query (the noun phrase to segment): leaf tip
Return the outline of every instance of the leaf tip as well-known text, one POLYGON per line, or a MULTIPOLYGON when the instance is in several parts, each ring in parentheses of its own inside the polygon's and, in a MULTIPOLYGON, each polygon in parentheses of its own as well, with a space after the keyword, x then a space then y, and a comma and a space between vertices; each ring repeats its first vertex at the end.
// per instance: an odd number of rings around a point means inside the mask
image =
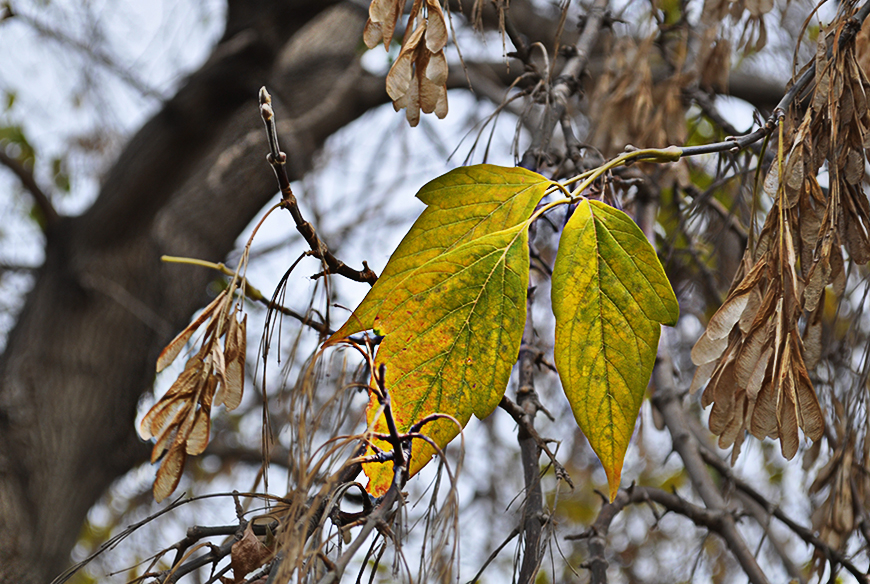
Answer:
POLYGON ((608 479, 609 489, 609 499, 610 503, 613 503, 618 493, 620 487, 621 477, 622 463, 621 460, 618 464, 614 464, 611 468, 605 467, 605 471, 608 479))

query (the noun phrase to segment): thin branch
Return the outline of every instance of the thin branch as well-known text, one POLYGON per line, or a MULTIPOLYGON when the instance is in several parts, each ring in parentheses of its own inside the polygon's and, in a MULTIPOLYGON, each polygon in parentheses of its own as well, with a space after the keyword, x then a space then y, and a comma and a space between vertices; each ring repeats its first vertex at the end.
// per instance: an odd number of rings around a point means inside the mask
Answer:
POLYGON ((45 220, 45 232, 57 224, 60 218, 49 197, 40 187, 37 183, 33 175, 32 171, 27 169, 17 160, 6 153, 3 148, 0 148, 0 164, 2 164, 15 174, 25 188, 33 198, 35 203, 43 215, 45 220))
MULTIPOLYGON (((557 478, 564 480, 573 490, 574 486, 569 475, 564 467, 558 460, 555 455, 549 448, 548 441, 541 437, 535 428, 533 424, 530 423, 525 410, 505 395, 499 403, 499 407, 509 414, 520 427, 531 437, 535 440, 538 447, 549 457, 554 469, 557 478)), ((534 354, 530 350, 529 354, 534 354)))
MULTIPOLYGON (((519 359, 519 374, 516 405, 524 412, 522 419, 526 422, 519 425, 518 434, 526 495, 523 508, 521 538, 524 550, 518 581, 519 584, 526 584, 534 582, 543 556, 543 547, 541 543, 543 528, 543 500, 541 484, 539 459, 542 450, 539 445, 540 438, 534 436, 534 419, 541 406, 534 384, 535 353, 526 349, 534 344, 534 331, 533 312, 534 288, 530 283, 528 292, 526 320, 522 338, 519 359)), ((533 240, 533 233, 528 239, 533 240)))
POLYGON ((590 570, 592 584, 604 584, 608 581, 606 573, 608 565, 605 552, 607 535, 610 525, 617 514, 630 504, 655 502, 672 512, 685 516, 697 525, 721 536, 727 543, 729 523, 733 525, 733 517, 725 510, 714 511, 691 503, 675 494, 669 493, 661 489, 649 487, 634 486, 621 490, 612 503, 604 503, 596 520, 590 529, 580 534, 567 536, 568 540, 588 539, 589 558, 583 566, 590 570))
POLYGON ((763 507, 765 511, 782 522, 806 543, 813 546, 831 561, 841 565, 848 571, 860 582, 870 582, 870 578, 837 550, 833 548, 816 536, 812 530, 799 524, 786 515, 778 506, 770 502, 767 498, 734 474, 732 470, 727 463, 705 449, 701 449, 700 454, 705 462, 716 469, 724 478, 735 486, 738 490, 763 507))
POLYGON ((404 483, 406 475, 402 467, 394 466, 395 471, 392 484, 374 511, 370 514, 357 537, 347 548, 335 563, 334 568, 321 578, 318 584, 331 584, 340 581, 347 566, 356 554, 360 547, 375 527, 386 522, 388 516, 391 512, 395 503, 400 500, 400 485, 404 483))
MULTIPOLYGON (((708 509, 715 513, 724 512, 727 507, 726 502, 713 481, 701 456, 698 442, 690 432, 683 416, 683 408, 677 396, 673 381, 672 364, 666 343, 661 343, 658 357, 653 373, 656 390, 652 398, 653 405, 660 411, 672 438, 673 446, 682 459, 688 475, 695 489, 701 497, 708 509)), ((734 518, 726 514, 722 517, 722 525, 719 532, 752 584, 765 584, 769 582, 736 526, 734 518)))
POLYGON ((536 171, 541 154, 546 150, 556 125, 562 118, 565 113, 568 99, 578 91, 580 77, 585 70, 588 63, 592 48, 597 40, 600 31, 605 22, 606 11, 609 4, 607 0, 596 0, 589 13, 582 33, 575 46, 576 52, 566 63, 560 75, 555 81, 551 90, 552 102, 546 111, 540 126, 535 133, 530 146, 523 155, 520 166, 536 171))
POLYGON ((328 273, 338 274, 354 281, 366 282, 373 286, 378 276, 363 262, 363 270, 354 270, 335 257, 328 249, 326 245, 319 237, 311 224, 306 221, 302 215, 295 196, 292 191, 289 179, 286 170, 287 155, 280 150, 278 139, 274 112, 271 106, 271 96, 263 86, 260 91, 260 113, 265 125, 269 141, 270 151, 267 158, 276 176, 283 199, 281 206, 289 211, 294 220, 297 229, 309 245, 312 255, 323 261, 326 266, 326 271, 320 275, 328 273))
POLYGON ((511 540, 519 534, 519 530, 515 527, 500 545, 496 547, 475 575, 469 582, 468 584, 475 584, 482 575, 485 570, 511 540))
MULTIPOLYGON (((302 324, 308 326, 322 335, 330 335, 334 332, 322 322, 315 321, 308 317, 298 313, 263 295, 259 289, 250 284, 246 277, 239 277, 243 283, 238 289, 244 289, 245 297, 262 304, 271 310, 274 310, 297 320, 302 324)), ((201 266, 215 270, 229 277, 234 277, 236 272, 221 262, 217 263, 191 258, 185 258, 163 255, 161 261, 169 263, 178 263, 201 266)))

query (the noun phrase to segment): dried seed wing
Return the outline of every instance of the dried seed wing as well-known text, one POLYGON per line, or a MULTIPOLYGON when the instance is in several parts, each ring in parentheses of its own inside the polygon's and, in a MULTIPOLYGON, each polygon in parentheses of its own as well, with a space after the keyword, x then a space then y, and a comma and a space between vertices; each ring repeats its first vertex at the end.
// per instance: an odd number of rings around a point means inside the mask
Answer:
POLYGON ((418 125, 420 117, 420 81, 418 77, 415 77, 412 81, 405 97, 407 98, 406 113, 406 117, 411 127, 415 127, 418 125))
POLYGON ((172 493, 176 488, 180 480, 186 458, 185 448, 179 445, 173 445, 169 452, 162 462, 157 472, 156 478, 153 487, 153 494, 156 501, 160 502, 172 493))
POLYGON ((447 44, 448 36, 446 21, 441 6, 437 0, 426 0, 428 11, 426 38, 426 47, 431 53, 436 53, 442 50, 447 44))
MULTIPOLYGON (((229 411, 233 410, 239 406, 243 395, 246 352, 246 324, 247 314, 241 322, 230 326, 232 331, 228 332, 226 358, 226 377, 221 401, 215 395, 215 405, 224 404, 229 411)), ((236 322, 235 317, 232 322, 236 322)))
POLYGON ((724 449, 732 446, 735 442, 738 436, 743 434, 745 417, 746 403, 746 399, 744 393, 740 392, 735 401, 734 414, 730 422, 723 430, 719 438, 718 443, 719 447, 724 449))
POLYGON ((224 383, 226 378, 226 366, 223 352, 218 342, 214 342, 206 359, 206 369, 208 370, 216 376, 219 382, 224 383))
POLYGON ((758 287, 756 287, 750 292, 746 306, 738 322, 740 330, 745 334, 749 332, 754 321, 762 304, 763 297, 758 287))
POLYGON ((740 387, 747 388, 750 378, 755 370, 760 358, 761 358, 765 347, 770 345, 773 327, 772 322, 769 320, 752 329, 741 345, 736 360, 736 369, 735 373, 737 382, 740 387))
POLYGON ((440 119, 444 119, 448 112, 448 105, 447 90, 446 85, 439 86, 439 96, 435 106, 434 111, 435 115, 440 119))
POLYGON ((441 95, 441 86, 435 84, 424 77, 420 77, 420 108, 425 113, 433 113, 435 110, 441 95))
POLYGON ((201 407, 195 414, 194 422, 188 435, 185 448, 186 453, 190 455, 199 455, 205 450, 209 442, 210 424, 210 413, 201 407))
POLYGON ((823 312, 824 302, 824 290, 819 305, 809 316, 805 332, 803 337, 804 357, 805 367, 813 370, 820 360, 822 352, 822 333, 823 331, 821 317, 823 312))
MULTIPOLYGON (((404 0, 373 0, 369 7, 369 21, 377 25, 381 32, 380 36, 386 50, 389 51, 389 45, 392 40, 397 22, 404 4, 404 0)), ((364 39, 369 48, 374 48, 378 42, 369 45, 364 32, 364 39)), ((370 36, 374 39, 374 33, 370 36)), ((366 28, 368 30, 368 22, 366 28)))
POLYGON ((831 271, 830 259, 823 254, 820 259, 812 265, 809 272, 806 285, 803 292, 804 298, 804 309, 810 312, 815 311, 827 285, 830 281, 831 271))
MULTIPOLYGON (((746 432, 744 426, 744 431, 738 433, 738 434, 733 445, 730 459, 730 463, 732 467, 735 465, 741 451, 742 445, 745 439, 746 432)), ((750 403, 747 414, 747 419, 751 418, 751 405, 750 403)))
MULTIPOLYGON (((794 361, 795 398, 800 426, 806 436, 813 441, 820 440, 824 432, 825 420, 819 402, 807 372, 800 358, 799 349, 795 349, 797 356, 794 361)), ((799 340, 795 332, 792 336, 794 344, 799 344, 799 340)))
POLYGON ((779 387, 774 387, 773 379, 773 375, 768 375, 762 384, 757 396, 751 418, 750 431, 756 438, 762 439, 766 437, 776 438, 778 432, 777 427, 777 395, 779 391, 779 387))
POLYGON ((145 440, 156 438, 159 443, 171 427, 177 425, 176 418, 179 416, 180 412, 189 402, 182 399, 173 399, 159 402, 150 410, 140 425, 140 436, 145 440))
POLYGON ((417 49, 425 31, 425 24, 423 24, 414 31, 406 42, 388 73, 386 81, 386 90, 391 99, 395 101, 407 93, 410 89, 412 85, 412 78, 414 74, 413 67, 417 57, 417 49))
MULTIPOLYGON (((791 460, 797 452, 799 441, 798 429, 799 425, 794 375, 791 369, 791 358, 785 358, 783 366, 785 375, 782 381, 779 395, 777 427, 781 446, 781 452, 786 459, 791 460)), ((785 353, 788 354, 788 348, 785 353)))
MULTIPOLYGON (((373 49, 379 44, 385 41, 382 24, 378 22, 374 22, 369 19, 366 23, 363 33, 363 38, 364 42, 369 49, 373 49)), ((388 45, 387 41, 384 45, 388 45)))
POLYGON ((730 361, 723 366, 721 373, 711 383, 705 392, 705 396, 713 388, 712 398, 713 402, 709 420, 710 431, 717 435, 721 435, 731 422, 736 413, 736 395, 737 389, 734 377, 733 361, 730 361))
POLYGON ((728 337, 723 337, 715 340, 710 338, 705 331, 694 346, 691 352, 692 361, 695 365, 700 366, 715 361, 720 358, 722 354, 728 345, 728 337))
POLYGON ((436 85, 443 85, 447 82, 448 72, 448 65, 443 50, 430 55, 425 68, 425 77, 436 85))
POLYGON ((199 383, 200 371, 193 369, 186 369, 173 384, 167 392, 147 413, 140 424, 140 435, 145 441, 162 433, 166 425, 171 424, 171 419, 180 404, 188 403, 194 396, 199 383))
POLYGON ((226 297, 227 290, 225 289, 207 306, 196 320, 190 324, 169 343, 162 351, 157 360, 156 371, 160 372, 173 362, 183 347, 202 323, 212 316, 215 311, 222 303, 226 297))
POLYGON ((710 378, 719 362, 714 360, 697 367, 690 386, 689 392, 693 394, 699 390, 710 378))
POLYGON ((750 295, 750 289, 738 294, 733 294, 728 298, 711 318, 707 326, 706 336, 712 340, 718 340, 723 338, 727 338, 731 331, 738 322, 748 303, 750 295))
POLYGON ((773 349, 772 345, 768 345, 757 362, 747 381, 746 388, 747 397, 753 402, 755 402, 761 389, 764 379, 769 376, 768 368, 773 354, 773 349))
POLYGON ((751 294, 768 268, 766 261, 758 261, 740 282, 737 287, 732 290, 726 300, 713 316, 708 323, 706 333, 711 340, 715 340, 727 337, 741 318, 749 302, 751 294))
POLYGON ((795 145, 788 159, 785 169, 785 190, 787 197, 788 207, 791 208, 798 204, 801 191, 804 181, 804 149, 801 138, 801 131, 805 131, 809 118, 801 126, 795 138, 795 145))
POLYGON ((845 168, 845 177, 848 182, 853 185, 859 184, 864 174, 864 158, 863 154, 851 149, 847 156, 845 168))

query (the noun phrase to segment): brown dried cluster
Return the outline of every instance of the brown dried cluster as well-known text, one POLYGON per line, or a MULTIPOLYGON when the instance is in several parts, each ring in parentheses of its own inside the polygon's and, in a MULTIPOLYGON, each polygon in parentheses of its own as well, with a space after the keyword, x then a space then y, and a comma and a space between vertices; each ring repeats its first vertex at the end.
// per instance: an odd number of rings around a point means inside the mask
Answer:
POLYGON ((694 363, 699 366, 692 384, 693 392, 710 380, 702 399, 703 406, 711 405, 710 430, 719 436, 720 447, 734 445, 732 461, 737 457, 746 431, 759 438, 779 438, 784 457, 792 458, 798 449, 798 427, 814 442, 823 435, 824 417, 807 371, 821 359, 823 299, 830 284, 832 293, 841 295, 845 286, 844 250, 855 263, 863 264, 870 260, 870 207, 862 189, 870 117, 867 104, 868 78, 857 63, 854 48, 837 49, 836 34, 821 40, 816 62, 816 88, 812 103, 790 137, 791 147, 786 158, 782 151, 765 179, 765 191, 775 200, 753 252, 748 252, 727 298, 691 352, 694 363), (829 171, 829 189, 826 195, 816 178, 824 162, 829 171), (828 59, 828 46, 834 47, 828 59))
POLYGON ((726 17, 730 16, 732 24, 743 22, 739 39, 735 45, 740 49, 746 51, 760 52, 766 44, 767 36, 764 16, 774 8, 774 0, 706 0, 702 15, 702 23, 707 26, 717 26, 725 21, 726 17))
POLYGON ((226 289, 206 307, 200 316, 167 345, 157 361, 157 372, 161 371, 172 363, 197 329, 208 319, 208 323, 200 350, 188 360, 183 371, 162 398, 149 411, 140 424, 140 436, 146 440, 156 438, 151 457, 152 464, 163 457, 153 487, 154 499, 159 502, 174 491, 180 479, 187 455, 200 455, 209 443, 211 406, 224 404, 229 411, 238 407, 242 399, 246 348, 246 315, 240 322, 237 318, 238 310, 231 310, 232 296, 226 289), (220 337, 225 337, 223 349, 219 342, 220 337))
POLYGON ((611 53, 604 72, 599 79, 590 102, 591 106, 590 118, 596 120, 596 129, 592 141, 607 157, 623 150, 626 144, 634 142, 654 147, 685 143, 686 137, 686 107, 681 90, 686 84, 685 74, 678 72, 660 81, 654 81, 650 62, 655 36, 639 44, 630 39, 621 40, 611 53))
MULTIPOLYGON (((386 89, 396 111, 405 108, 408 122, 413 127, 419 123, 420 113, 434 113, 439 118, 444 118, 448 111, 446 82, 448 73, 448 67, 444 51, 447 41, 447 28, 444 13, 437 0, 415 0, 410 11, 409 24, 404 35, 400 52, 387 75, 386 89)), ((364 32, 364 41, 369 48, 373 48, 382 42, 388 51, 404 4, 404 0, 373 0, 369 8, 369 17, 364 32)))

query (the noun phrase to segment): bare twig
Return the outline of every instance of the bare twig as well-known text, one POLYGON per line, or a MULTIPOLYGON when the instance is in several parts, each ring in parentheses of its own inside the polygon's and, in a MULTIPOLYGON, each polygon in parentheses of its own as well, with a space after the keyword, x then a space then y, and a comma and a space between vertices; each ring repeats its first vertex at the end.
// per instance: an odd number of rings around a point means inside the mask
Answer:
POLYGON ((566 110, 567 100, 576 93, 580 82, 580 77, 585 70, 588 63, 590 54, 605 20, 605 15, 608 4, 608 0, 596 0, 591 8, 582 33, 575 47, 576 51, 565 65, 560 75, 555 81, 551 90, 552 102, 546 111, 540 126, 533 136, 531 144, 523 155, 520 166, 536 171, 541 154, 546 150, 556 125, 562 118, 566 110))
POLYGON ((655 502, 672 512, 685 516, 697 525, 719 535, 728 542, 728 525, 733 523, 733 517, 724 509, 716 511, 693 504, 675 494, 657 488, 634 486, 621 490, 612 503, 604 503, 596 520, 590 529, 580 534, 567 536, 567 540, 577 540, 588 539, 589 558, 584 566, 590 570, 592 584, 603 584, 607 582, 606 572, 608 565, 605 553, 606 541, 609 527, 617 514, 630 504, 655 502))
POLYGON ((505 395, 499 403, 499 407, 509 414, 520 427, 531 437, 535 440, 537 445, 550 459, 557 477, 563 480, 572 488, 575 487, 569 475, 564 467, 558 460, 555 455, 550 449, 547 440, 541 437, 533 425, 529 421, 525 410, 505 395))
POLYGON ((333 273, 341 275, 349 279, 360 282, 366 282, 373 286, 378 276, 363 262, 363 270, 354 270, 335 257, 328 249, 326 245, 319 237, 311 224, 305 220, 301 213, 295 196, 292 191, 289 179, 286 170, 287 155, 281 151, 279 147, 274 112, 271 106, 271 96, 263 86, 260 91, 259 99, 260 103, 260 113, 266 127, 270 148, 267 158, 276 176, 283 198, 281 206, 289 211, 294 220, 297 229, 309 245, 312 255, 323 261, 326 266, 326 271, 322 274, 333 273))
POLYGON ((543 554, 543 547, 541 543, 543 528, 543 501, 540 477, 539 461, 541 450, 539 443, 540 439, 531 434, 529 430, 534 431, 534 419, 541 406, 534 385, 535 354, 527 349, 534 344, 534 326, 532 314, 534 287, 530 284, 528 293, 526 319, 519 358, 519 380, 516 405, 525 413, 522 417, 525 423, 519 425, 518 440, 520 448, 526 495, 523 509, 521 534, 524 551, 518 579, 519 584, 525 584, 533 582, 540 566, 543 554))

